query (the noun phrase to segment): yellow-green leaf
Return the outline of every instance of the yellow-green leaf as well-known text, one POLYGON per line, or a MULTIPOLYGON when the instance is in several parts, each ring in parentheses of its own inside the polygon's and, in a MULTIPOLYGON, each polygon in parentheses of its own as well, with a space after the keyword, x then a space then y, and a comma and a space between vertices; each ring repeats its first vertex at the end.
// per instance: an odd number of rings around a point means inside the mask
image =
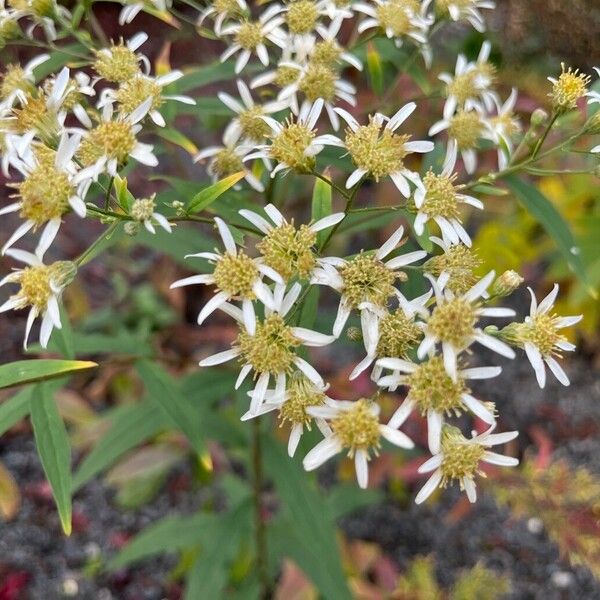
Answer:
POLYGON ((63 376, 78 371, 94 368, 98 366, 96 362, 86 361, 65 360, 57 359, 35 359, 31 360, 17 361, 0 366, 0 388, 5 388, 38 381, 43 381, 63 376))
POLYGON ((239 172, 231 175, 202 190, 195 195, 190 202, 188 208, 188 213, 196 213, 205 209, 220 196, 238 182, 244 177, 244 172, 239 172))
POLYGON ((380 56, 377 50, 373 44, 369 42, 367 50, 367 66, 370 80, 373 91, 379 96, 383 93, 384 83, 382 65, 380 56))
POLYGON ((4 521, 11 520, 16 514, 20 506, 21 498, 18 486, 11 474, 0 461, 0 515, 4 521))
MULTIPOLYGON (((316 221, 332 214, 332 189, 331 185, 321 179, 317 178, 314 186, 312 200, 312 220, 316 221)), ((328 236, 328 230, 322 230, 317 233, 317 243, 319 247, 324 243, 328 236)), ((327 170, 324 175, 328 180, 330 175, 327 170)))

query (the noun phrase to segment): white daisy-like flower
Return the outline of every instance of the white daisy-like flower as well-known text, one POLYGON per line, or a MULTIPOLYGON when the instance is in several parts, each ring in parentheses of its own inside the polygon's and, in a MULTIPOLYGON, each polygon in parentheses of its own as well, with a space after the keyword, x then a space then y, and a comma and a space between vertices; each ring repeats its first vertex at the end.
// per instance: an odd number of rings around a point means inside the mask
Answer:
POLYGON ((34 32, 37 26, 41 26, 49 42, 53 42, 57 37, 55 20, 63 20, 70 21, 72 17, 68 9, 54 0, 50 0, 47 2, 40 3, 33 0, 21 0, 12 12, 11 16, 16 19, 27 18, 30 23, 26 31, 26 37, 30 39, 34 39, 34 32))
MULTIPOLYGON (((224 133, 222 146, 210 146, 200 151, 194 158, 194 162, 204 161, 206 159, 210 159, 206 170, 214 182, 236 173, 243 172, 245 181, 254 189, 259 192, 265 191, 262 183, 247 166, 245 162, 253 158, 253 152, 254 147, 244 142, 239 144, 235 130, 229 130, 224 133)), ((271 168, 271 164, 267 159, 263 159, 267 168, 271 168)))
POLYGON ((344 141, 338 140, 338 145, 347 149, 356 167, 346 181, 346 189, 351 188, 367 175, 377 181, 385 177, 390 177, 402 195, 408 198, 411 194, 410 181, 418 188, 422 185, 418 174, 405 167, 404 160, 410 153, 428 153, 435 147, 431 141, 410 141, 410 135, 397 133, 397 130, 416 109, 416 104, 412 102, 405 105, 390 118, 378 113, 370 117, 368 125, 360 125, 356 119, 344 109, 334 108, 335 112, 348 124, 344 141))
MULTIPOLYGON (((590 104, 600 103, 600 91, 590 90, 585 95, 589 98, 587 102, 589 106, 590 104)), ((600 77, 600 68, 598 67, 593 67, 599 77, 600 77)))
POLYGON ((408 388, 406 398, 390 423, 391 427, 400 427, 412 412, 416 410, 427 419, 429 448, 432 453, 438 453, 440 449, 442 427, 446 416, 459 416, 468 410, 489 425, 495 425, 494 403, 482 402, 473 396, 466 381, 494 378, 500 374, 502 368, 494 366, 458 369, 455 382, 446 372, 442 356, 436 355, 424 362, 416 363, 398 358, 384 358, 377 361, 378 367, 393 370, 393 374, 384 376, 377 382, 379 386, 393 391, 400 385, 408 388))
POLYGON ((441 73, 438 78, 445 83, 447 96, 443 111, 443 118, 450 118, 458 109, 467 111, 474 110, 491 112, 498 101, 497 95, 491 88, 494 78, 495 68, 489 61, 491 43, 486 40, 482 45, 476 62, 469 62, 464 55, 459 54, 457 58, 454 75, 447 73, 441 73))
POLYGON ((120 112, 115 118, 113 112, 113 106, 110 102, 103 107, 99 124, 85 132, 83 139, 76 155, 85 167, 93 165, 98 173, 104 170, 113 176, 117 176, 117 171, 130 157, 145 165, 153 167, 158 166, 158 161, 153 152, 153 145, 139 142, 136 137, 143 127, 140 123, 148 113, 152 106, 152 98, 148 98, 130 113, 120 112))
POLYGON ((326 263, 319 257, 315 250, 318 232, 334 226, 346 217, 343 212, 331 214, 308 225, 304 224, 296 227, 293 220, 287 221, 280 211, 271 203, 263 208, 270 220, 265 219, 262 215, 247 209, 241 209, 238 213, 255 226, 265 236, 258 242, 257 247, 265 264, 273 269, 286 281, 296 277, 305 280, 310 279, 315 269, 326 263))
POLYGON ((35 57, 29 61, 23 66, 12 64, 7 65, 4 73, 0 74, 0 109, 11 108, 16 101, 23 102, 27 102, 27 94, 34 90, 36 81, 35 78, 34 70, 49 59, 51 55, 43 53, 35 57))
POLYGON ((253 319, 249 312, 228 303, 221 305, 221 309, 237 320, 241 328, 240 332, 232 348, 208 357, 199 362, 200 366, 205 367, 221 364, 230 360, 237 359, 242 365, 235 387, 238 389, 249 373, 254 372, 255 387, 251 395, 250 414, 257 413, 265 400, 269 383, 272 379, 275 383, 274 397, 278 398, 282 397, 287 386, 287 379, 296 370, 301 371, 309 381, 318 386, 325 385, 321 376, 305 359, 298 355, 298 350, 301 346, 312 347, 321 347, 332 343, 336 338, 309 329, 288 325, 285 321, 285 317, 297 300, 302 288, 297 282, 286 292, 285 284, 276 284, 270 305, 265 305, 265 317, 261 320, 253 319))
POLYGON ((154 123, 160 127, 164 127, 166 123, 159 109, 166 101, 174 101, 190 105, 196 105, 195 100, 188 96, 163 94, 163 89, 182 77, 183 73, 177 69, 163 75, 156 77, 140 74, 120 84, 119 89, 105 88, 102 93, 98 107, 101 108, 107 104, 118 103, 119 109, 128 113, 132 111, 146 101, 150 99, 150 107, 148 114, 154 123))
POLYGON ((458 482, 461 489, 465 491, 470 502, 475 502, 477 497, 475 479, 476 474, 485 477, 485 473, 480 468, 481 462, 501 466, 515 466, 519 463, 518 459, 502 455, 487 449, 491 447, 507 443, 518 436, 518 431, 499 433, 492 433, 496 426, 491 426, 486 432, 467 438, 455 427, 444 425, 442 432, 442 439, 440 451, 436 453, 418 468, 420 473, 433 473, 414 499, 417 504, 424 502, 438 487, 446 487, 449 483, 458 482))
POLYGON ((425 257, 427 253, 421 250, 399 255, 384 261, 391 254, 401 241, 405 229, 401 225, 376 252, 361 252, 349 260, 338 258, 324 258, 319 268, 315 270, 311 283, 319 285, 326 285, 340 293, 341 297, 337 314, 333 328, 333 334, 336 338, 340 336, 352 310, 357 308, 361 313, 361 318, 371 321, 363 324, 363 330, 375 327, 374 322, 380 319, 390 298, 395 297, 402 301, 403 297, 394 285, 398 275, 398 270, 425 257))
POLYGON ((480 11, 482 9, 495 9, 495 2, 491 0, 436 0, 436 9, 443 13, 447 13, 453 21, 467 20, 477 31, 484 32, 486 28, 484 18, 480 11))
POLYGON ((78 168, 72 158, 79 146, 81 137, 77 134, 70 136, 65 132, 61 137, 57 150, 49 155, 40 153, 30 149, 21 157, 13 160, 13 164, 23 176, 24 180, 17 184, 11 184, 17 191, 18 201, 0 209, 0 215, 17 212, 24 221, 3 246, 2 253, 6 252, 12 245, 30 231, 44 227, 38 244, 42 256, 57 235, 64 214, 71 210, 81 217, 86 215, 85 197, 93 179, 94 170, 78 168))
MULTIPOLYGON (((279 414, 280 426, 289 421, 290 433, 288 441, 288 454, 290 458, 294 456, 305 428, 310 432, 313 421, 324 436, 331 434, 331 430, 324 419, 311 416, 307 411, 308 407, 321 406, 332 401, 326 394, 329 384, 321 383, 313 383, 301 371, 296 371, 288 378, 287 386, 282 395, 277 396, 277 390, 268 390, 265 394, 265 401, 255 413, 248 411, 241 418, 242 422, 276 410, 279 414)), ((247 394, 252 397, 252 391, 247 394)))
POLYGON ((382 307, 376 310, 377 318, 373 318, 367 313, 361 313, 361 326, 363 343, 367 354, 355 367, 348 378, 353 380, 375 363, 371 376, 372 381, 377 381, 381 376, 382 368, 376 361, 381 358, 388 357, 407 357, 410 351, 417 347, 423 335, 421 327, 416 322, 416 316, 428 314, 424 307, 434 292, 430 291, 412 300, 407 300, 401 292, 397 292, 399 307, 392 310, 382 307))
POLYGON ((232 300, 241 300, 243 307, 244 325, 248 331, 255 331, 256 318, 253 301, 257 299, 271 309, 275 307, 273 297, 269 287, 261 280, 265 276, 278 283, 283 283, 281 276, 270 267, 238 250, 231 231, 222 219, 216 216, 215 221, 226 252, 202 252, 185 256, 208 259, 210 263, 214 265, 214 271, 210 274, 200 274, 184 278, 173 283, 170 288, 199 284, 215 286, 215 296, 203 307, 198 316, 198 324, 202 324, 207 317, 226 303, 232 300))
POLYGON ((457 145, 452 139, 448 145, 442 172, 438 175, 431 170, 422 178, 422 186, 417 187, 414 193, 414 201, 417 212, 414 223, 414 230, 419 235, 424 234, 424 226, 430 220, 434 220, 439 227, 445 243, 456 244, 461 241, 470 248, 472 241, 461 222, 460 204, 467 204, 479 209, 484 209, 483 203, 472 196, 460 193, 464 186, 455 184, 457 176, 455 169, 457 157, 457 145))
POLYGON ((172 2, 171 0, 147 0, 130 2, 126 0, 125 4, 121 10, 119 17, 119 24, 122 26, 131 23, 136 16, 143 10, 164 12, 171 6, 172 2))
POLYGON ((495 115, 488 116, 485 122, 489 138, 498 148, 498 159, 499 169, 501 170, 506 168, 513 153, 513 138, 520 130, 519 122, 513 113, 517 98, 517 90, 513 88, 510 95, 504 103, 500 104, 500 101, 495 101, 496 111, 495 115))
POLYGON ((155 193, 151 197, 135 199, 131 206, 130 215, 134 222, 141 223, 149 233, 154 234, 156 233, 154 224, 156 223, 168 233, 172 233, 172 228, 166 217, 155 210, 156 208, 155 193))
POLYGON ((321 17, 328 15, 329 9, 327 0, 293 0, 285 4, 284 18, 289 37, 293 40, 300 40, 311 35, 315 31, 321 17))
POLYGON ((479 139, 484 138, 487 132, 486 118, 478 110, 460 110, 452 116, 439 120, 430 127, 428 134, 434 136, 446 130, 450 141, 456 143, 457 147, 461 154, 465 168, 468 174, 474 173, 477 167, 477 152, 479 139))
POLYGON ((266 9, 259 17, 258 21, 253 21, 245 19, 237 23, 228 25, 222 28, 221 36, 233 36, 233 41, 219 59, 223 62, 235 54, 239 53, 235 65, 235 73, 238 74, 244 69, 253 53, 258 57, 261 63, 266 67, 269 63, 269 53, 265 42, 270 42, 283 49, 287 41, 287 37, 280 27, 285 21, 284 17, 280 14, 284 9, 282 5, 275 4, 266 9))
POLYGON ((304 102, 296 119, 289 117, 283 124, 267 116, 261 117, 271 128, 269 136, 270 144, 257 145, 257 150, 246 157, 246 159, 260 158, 264 160, 273 160, 278 163, 271 171, 271 178, 281 171, 294 170, 301 173, 310 173, 315 167, 315 157, 327 145, 339 146, 339 140, 334 135, 328 134, 316 136, 315 127, 322 110, 324 102, 321 98, 313 103, 304 102))
POLYGON ((103 48, 96 51, 96 59, 92 66, 97 75, 97 79, 104 79, 111 82, 123 83, 128 81, 140 73, 140 62, 143 68, 143 74, 149 75, 151 68, 150 62, 146 56, 135 52, 148 40, 148 35, 144 32, 139 32, 125 42, 121 39, 119 44, 112 44, 110 48, 103 48))
POLYGON ((365 14, 367 18, 360 22, 358 26, 359 33, 375 28, 382 30, 389 39, 393 39, 397 46, 401 46, 405 37, 419 44, 426 44, 428 31, 433 22, 433 17, 427 14, 431 0, 413 3, 400 0, 375 0, 371 3, 355 2, 352 6, 355 11, 365 14))
POLYGON ((0 286, 10 283, 20 285, 20 290, 0 306, 0 313, 10 310, 18 310, 29 308, 24 339, 24 347, 26 350, 31 329, 36 318, 42 317, 39 341, 44 349, 47 345, 53 328, 61 328, 59 300, 63 290, 72 280, 76 273, 76 265, 69 261, 58 261, 46 266, 43 262, 43 254, 44 248, 38 245, 34 254, 23 250, 9 249, 6 254, 17 260, 26 264, 25 268, 15 270, 0 281, 0 286))
POLYGON ((305 42, 304 46, 298 49, 298 53, 314 61, 324 63, 330 66, 335 66, 339 67, 344 66, 344 63, 360 71, 363 69, 363 64, 356 56, 342 47, 338 42, 340 30, 345 17, 341 15, 332 19, 331 23, 327 26, 320 24, 316 27, 316 31, 320 38, 319 40, 314 36, 310 36, 305 42))
POLYGON ((249 144, 257 144, 262 143, 271 130, 261 117, 265 115, 270 115, 289 108, 289 101, 282 99, 262 104, 255 103, 248 87, 243 81, 238 79, 237 86, 241 101, 224 92, 219 92, 218 97, 225 105, 237 115, 225 129, 224 137, 233 142, 240 139, 249 144))
POLYGON ((371 458, 370 454, 377 456, 381 445, 381 437, 396 446, 407 449, 413 448, 414 444, 410 438, 395 427, 380 423, 380 408, 378 404, 367 399, 363 398, 356 401, 329 401, 323 406, 311 407, 306 410, 312 417, 326 419, 332 431, 306 455, 303 461, 304 468, 308 471, 316 469, 337 454, 347 449, 349 457, 354 459, 357 480, 360 488, 366 488, 368 484, 368 462, 371 458))
POLYGON ((316 100, 321 99, 332 126, 335 131, 339 130, 340 123, 338 115, 334 110, 339 100, 343 100, 352 106, 356 106, 356 88, 348 82, 340 78, 338 71, 333 67, 323 63, 311 60, 304 64, 290 61, 279 63, 280 67, 296 70, 297 76, 294 81, 281 90, 277 98, 287 100, 291 107, 300 92, 309 103, 313 104, 316 100))
POLYGON ((476 342, 508 358, 515 358, 515 352, 505 343, 481 330, 476 324, 480 317, 511 317, 515 315, 515 310, 499 307, 482 307, 478 300, 483 297, 495 276, 495 272, 491 271, 462 295, 457 295, 447 288, 449 274, 444 272, 437 280, 427 273, 424 275, 431 281, 437 303, 431 313, 424 322, 423 327, 425 335, 417 351, 420 360, 432 352, 437 344, 441 344, 444 364, 447 374, 456 382, 458 373, 457 356, 476 342))
POLYGON ((223 25, 227 19, 238 18, 242 14, 249 14, 249 10, 245 0, 213 0, 201 13, 197 22, 198 27, 202 26, 203 22, 208 18, 212 19, 214 23, 214 31, 217 36, 222 36, 223 25))
MULTIPOLYGON (((560 287, 556 283, 552 290, 539 304, 532 289, 528 287, 531 297, 530 314, 522 324, 516 324, 516 338, 518 345, 524 349, 531 364, 534 369, 539 386, 544 389, 546 381, 546 373, 545 366, 548 366, 559 382, 567 387, 570 383, 569 379, 555 357, 561 358, 561 351, 574 351, 576 347, 566 339, 566 338, 559 330, 577 324, 584 316, 582 315, 559 317, 551 312, 560 287)), ((515 327, 508 325, 509 330, 515 327)))

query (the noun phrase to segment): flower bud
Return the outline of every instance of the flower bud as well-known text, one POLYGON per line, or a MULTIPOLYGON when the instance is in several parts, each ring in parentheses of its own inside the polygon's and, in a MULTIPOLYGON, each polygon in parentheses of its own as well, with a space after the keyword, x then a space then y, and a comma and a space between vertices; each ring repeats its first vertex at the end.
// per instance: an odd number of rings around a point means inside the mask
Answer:
POLYGON ((492 295, 500 297, 504 297, 509 295, 517 289, 524 280, 518 273, 512 270, 507 270, 499 277, 495 281, 492 288, 492 295))
POLYGON ((547 112, 540 108, 538 108, 532 113, 530 121, 532 127, 539 127, 543 125, 547 120, 549 116, 547 112))
POLYGON ((600 134, 600 111, 595 112, 587 121, 584 126, 584 129, 587 134, 593 135, 600 134))
POLYGON ((139 223, 134 221, 129 221, 124 224, 124 231, 127 235, 131 236, 135 236, 139 233, 140 227, 139 223))
POLYGON ((346 334, 348 339, 355 342, 360 341, 362 341, 362 333, 358 327, 349 327, 346 334))

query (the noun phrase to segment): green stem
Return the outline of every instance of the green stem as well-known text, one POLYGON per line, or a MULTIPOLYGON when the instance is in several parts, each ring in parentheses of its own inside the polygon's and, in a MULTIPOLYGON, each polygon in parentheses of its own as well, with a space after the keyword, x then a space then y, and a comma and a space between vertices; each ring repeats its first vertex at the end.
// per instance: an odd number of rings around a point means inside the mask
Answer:
POLYGON ((260 424, 260 420, 256 417, 253 421, 252 453, 253 475, 253 495, 255 518, 255 539, 256 565, 259 583, 259 591, 258 598, 261 600, 267 600, 269 597, 269 580, 267 568, 266 526, 263 518, 262 491, 264 482, 263 477, 262 450, 260 424))
POLYGON ((94 250, 109 237, 115 230, 119 226, 119 222, 115 221, 74 261, 77 266, 80 267, 84 265, 92 259, 94 250))
POLYGON ((320 173, 313 170, 310 174, 314 176, 328 184, 331 188, 335 190, 341 195, 348 200, 349 195, 346 190, 343 189, 336 184, 330 179, 320 173))
POLYGON ((538 141, 531 155, 531 159, 535 159, 538 153, 541 149, 549 133, 552 128, 558 117, 558 113, 554 113, 551 117, 542 135, 538 141))

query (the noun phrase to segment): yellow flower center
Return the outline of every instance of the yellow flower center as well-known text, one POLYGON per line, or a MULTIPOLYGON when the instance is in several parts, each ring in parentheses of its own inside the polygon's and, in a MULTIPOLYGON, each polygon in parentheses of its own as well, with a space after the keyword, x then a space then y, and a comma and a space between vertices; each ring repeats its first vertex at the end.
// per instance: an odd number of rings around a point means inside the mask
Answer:
POLYGON ((429 330, 435 335, 438 340, 452 344, 456 348, 463 348, 467 346, 473 333, 477 318, 474 306, 469 302, 460 298, 455 298, 436 306, 427 322, 429 330))
POLYGON ((153 198, 143 198, 141 199, 136 199, 133 203, 130 213, 131 217, 135 220, 141 222, 151 219, 155 208, 155 202, 153 198))
POLYGON ((251 51, 255 50, 256 47, 263 42, 262 25, 258 22, 246 21, 241 24, 239 29, 235 36, 235 43, 239 44, 244 50, 251 51))
POLYGON ((15 123, 15 129, 22 134, 32 130, 36 131, 43 142, 51 145, 56 141, 56 137, 58 130, 58 124, 55 115, 47 111, 46 99, 42 94, 37 97, 28 96, 26 101, 20 109, 15 109, 14 114, 16 118, 15 123))
POLYGON ((346 133, 345 144, 356 166, 369 172, 377 181, 381 178, 402 170, 404 166, 403 160, 407 154, 405 144, 410 139, 411 135, 402 135, 396 134, 388 129, 383 129, 370 117, 369 125, 361 126, 355 131, 348 129, 346 133))
POLYGON ((232 149, 228 148, 224 148, 215 155, 211 164, 211 170, 218 179, 221 179, 227 176, 244 170, 244 165, 240 156, 232 149))
POLYGON ((314 406, 321 406, 325 404, 325 394, 314 386, 303 374, 296 372, 289 379, 286 395, 286 399, 279 411, 280 426, 287 421, 294 425, 301 424, 309 429, 313 418, 307 414, 307 408, 314 406))
POLYGON ((483 131, 483 125, 480 116, 474 111, 458 111, 450 120, 450 125, 448 129, 448 133, 450 137, 456 140, 459 150, 465 150, 475 148, 480 137, 483 131))
POLYGON ((418 13, 420 7, 418 0, 392 0, 376 7, 377 18, 382 27, 387 30, 391 30, 396 37, 402 36, 410 32, 414 27, 410 19, 418 13))
POLYGON ((551 356, 558 353, 555 345, 559 342, 567 340, 555 326, 555 320, 560 317, 546 313, 536 315, 521 326, 521 340, 533 343, 544 357, 551 356))
POLYGON ((324 40, 315 44, 311 56, 311 62, 321 64, 331 68, 335 66, 339 60, 342 53, 342 50, 338 43, 334 40, 324 40))
POLYGON ((309 33, 315 29, 319 14, 316 4, 311 0, 295 0, 289 4, 287 14, 287 24, 291 33, 298 34, 304 34, 309 33))
POLYGON ((61 286, 65 285, 71 281, 75 275, 76 271, 76 265, 69 261, 59 261, 49 265, 31 266, 24 269, 20 272, 15 280, 20 284, 20 289, 16 296, 21 300, 21 307, 31 306, 37 308, 40 313, 45 311, 49 300, 53 293, 50 283, 52 281, 56 286, 61 286))
POLYGON ((591 81, 590 77, 582 73, 579 73, 578 69, 573 70, 569 67, 566 71, 564 64, 561 64, 562 72, 557 81, 553 86, 552 92, 549 94, 552 99, 553 106, 556 110, 563 111, 575 109, 578 100, 584 96, 587 91, 587 87, 591 81))
POLYGON ((423 179, 423 181, 426 191, 426 195, 421 209, 431 217, 441 216, 450 219, 459 219, 460 215, 458 207, 457 191, 454 185, 456 178, 456 173, 450 176, 438 175, 429 170, 423 179))
POLYGON ((298 71, 296 68, 287 66, 279 66, 276 71, 276 74, 274 82, 277 87, 283 88, 295 82, 298 78, 298 71))
POLYGON ((118 46, 113 45, 109 51, 98 51, 96 54, 96 60, 93 66, 94 69, 100 76, 108 81, 118 83, 124 83, 139 75, 140 71, 138 58, 135 53, 128 48, 122 41, 118 46))
POLYGON ((414 320, 406 316, 401 309, 389 313, 382 318, 379 323, 379 338, 376 352, 377 356, 381 358, 385 357, 406 358, 410 350, 414 348, 423 335, 422 330, 415 324, 414 320))
POLYGON ((478 90, 476 83, 477 72, 471 69, 466 72, 455 77, 451 83, 447 85, 447 95, 455 97, 459 105, 463 105, 468 99, 476 97, 478 94, 478 90))
POLYGON ((88 137, 83 140, 78 151, 78 155, 84 165, 90 165, 103 156, 116 159, 119 164, 124 164, 136 144, 136 138, 131 126, 129 123, 122 121, 110 121, 108 122, 103 122, 94 129, 90 131, 88 137))
POLYGON ((21 90, 29 94, 33 94, 35 91, 35 86, 26 78, 25 73, 19 65, 9 64, 7 67, 5 72, 0 77, 0 100, 6 100, 14 91, 21 90))
POLYGON ((252 289, 254 284, 259 276, 258 270, 254 261, 241 251, 234 255, 226 253, 217 261, 213 275, 217 287, 231 296, 251 300, 256 297, 252 289))
POLYGON ((440 255, 432 257, 424 265, 426 272, 430 273, 438 278, 444 270, 451 276, 446 286, 449 289, 455 294, 459 295, 464 293, 470 289, 477 281, 474 271, 482 264, 476 253, 463 244, 457 244, 449 247, 448 251, 440 255))
POLYGON ((339 270, 343 281, 343 294, 349 304, 353 308, 364 302, 369 302, 379 306, 385 306, 388 300, 394 293, 394 283, 397 276, 395 272, 387 268, 383 262, 377 259, 374 255, 361 252, 339 270))
POLYGON ((349 455, 352 457, 356 450, 374 450, 376 455, 380 444, 379 418, 370 409, 371 403, 368 399, 362 398, 354 403, 351 409, 341 411, 337 417, 331 421, 330 425, 334 433, 345 448, 349 448, 349 455))
POLYGON ((259 251, 264 258, 265 264, 272 268, 286 280, 296 277, 308 280, 316 264, 316 257, 313 250, 316 240, 316 235, 308 226, 303 224, 297 229, 292 222, 272 229, 256 246, 259 251))
POLYGON ((479 469, 480 462, 485 452, 485 447, 476 443, 470 443, 457 428, 445 425, 443 429, 441 441, 443 457, 441 468, 443 477, 441 486, 445 487, 447 483, 453 480, 460 480, 465 477, 471 479, 477 474, 484 475, 479 469))
POLYGON ((306 156, 305 153, 315 136, 314 132, 301 123, 295 122, 289 120, 285 125, 282 131, 273 138, 270 148, 271 157, 281 163, 285 163, 289 167, 301 173, 311 172, 315 165, 315 158, 312 156, 306 156))
POLYGON ((123 111, 130 113, 149 98, 153 98, 150 110, 157 110, 164 102, 161 95, 161 88, 153 79, 140 75, 122 83, 116 94, 117 101, 120 103, 123 111))
POLYGON ((261 106, 255 106, 239 114, 238 118, 242 135, 246 139, 257 142, 262 142, 266 136, 270 133, 270 128, 261 117, 265 114, 261 106))
POLYGON ((334 71, 329 67, 324 64, 311 62, 306 72, 299 83, 299 88, 310 102, 315 102, 318 98, 322 98, 326 102, 332 102, 336 96, 336 90, 335 85, 337 77, 334 71))
POLYGON ((230 15, 241 14, 241 9, 237 0, 214 0, 213 6, 217 14, 226 14, 230 15))

